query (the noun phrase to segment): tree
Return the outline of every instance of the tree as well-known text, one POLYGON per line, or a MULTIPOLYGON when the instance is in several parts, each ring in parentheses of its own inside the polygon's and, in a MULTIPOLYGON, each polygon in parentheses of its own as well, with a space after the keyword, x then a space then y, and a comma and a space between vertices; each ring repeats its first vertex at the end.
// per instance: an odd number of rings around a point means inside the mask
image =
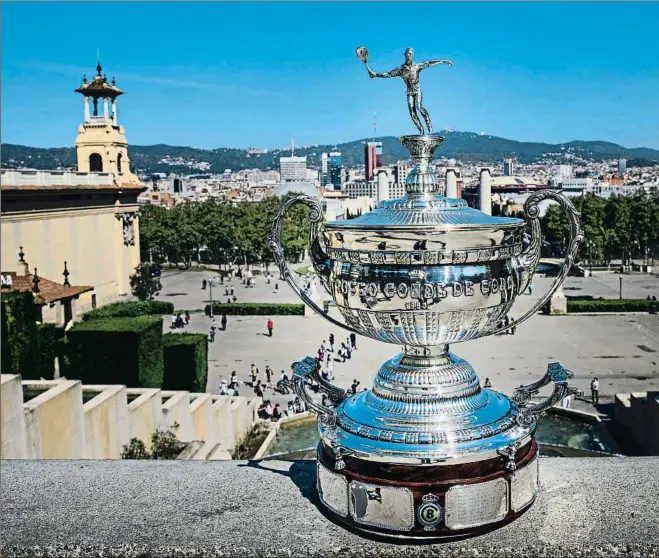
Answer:
POLYGON ((135 273, 130 276, 131 293, 140 300, 152 300, 163 289, 160 281, 161 265, 142 261, 135 269, 135 273))

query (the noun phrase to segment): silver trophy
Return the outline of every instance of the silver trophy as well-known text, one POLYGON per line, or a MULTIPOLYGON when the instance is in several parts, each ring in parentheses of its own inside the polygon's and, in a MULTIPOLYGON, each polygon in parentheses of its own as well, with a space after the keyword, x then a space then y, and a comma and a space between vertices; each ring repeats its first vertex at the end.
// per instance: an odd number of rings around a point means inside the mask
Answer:
POLYGON ((538 466, 535 434, 537 417, 565 396, 581 392, 567 384, 572 375, 556 361, 539 382, 516 389, 512 398, 482 386, 473 366, 449 351, 449 345, 505 331, 504 320, 518 294, 527 290, 540 256, 539 204, 546 199, 556 201, 566 213, 571 235, 564 263, 548 292, 514 324, 518 325, 537 312, 565 280, 583 237, 574 205, 560 193, 545 191, 530 195, 525 205, 526 220, 488 215, 469 206, 464 200, 446 198, 430 162, 443 137, 424 134, 418 112, 432 132, 430 117, 421 104, 419 71, 434 64, 452 64, 447 60, 413 63, 411 48, 405 52, 405 64, 385 74, 377 74, 368 67, 368 51, 361 46, 356 52, 372 77, 402 77, 406 83, 409 112, 421 134, 400 137, 415 163, 406 180, 406 195, 399 199, 379 202, 376 209, 353 220, 324 222, 321 202, 305 195, 287 200, 276 215, 269 241, 282 276, 305 303, 335 325, 382 342, 402 345, 402 352, 380 366, 371 389, 350 395, 321 378, 318 359, 309 357, 293 365, 293 389, 318 416, 317 484, 320 501, 329 514, 353 529, 398 537, 442 539, 468 536, 496 528, 515 519, 532 505, 538 491, 538 466), (298 204, 308 205, 311 225, 309 240, 312 265, 323 287, 332 296, 345 324, 324 312, 296 283, 285 261, 280 239, 283 218, 291 206, 298 204), (328 396, 329 405, 322 405, 307 389, 312 378, 328 396), (541 387, 553 383, 553 393, 539 403, 530 403, 541 387))

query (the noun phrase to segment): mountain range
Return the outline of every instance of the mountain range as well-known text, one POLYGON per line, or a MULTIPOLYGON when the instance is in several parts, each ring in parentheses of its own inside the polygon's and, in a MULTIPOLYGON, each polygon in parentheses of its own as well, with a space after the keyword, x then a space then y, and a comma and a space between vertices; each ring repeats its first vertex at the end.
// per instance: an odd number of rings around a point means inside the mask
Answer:
MULTIPOLYGON (((601 141, 574 141, 562 144, 553 144, 534 142, 522 142, 499 137, 468 132, 442 131, 445 141, 436 153, 436 158, 452 158, 464 163, 500 163, 504 158, 514 157, 521 163, 531 163, 540 162, 572 164, 582 161, 594 162, 622 158, 628 159, 627 166, 642 166, 659 165, 659 150, 644 147, 628 148, 613 143, 601 141)), ((133 169, 139 173, 170 172, 188 174, 221 173, 227 168, 235 171, 249 168, 278 169, 279 156, 290 156, 291 150, 270 150, 256 153, 252 150, 232 148, 202 149, 159 144, 148 146, 129 145, 129 153, 133 169)), ((341 152, 344 166, 353 167, 364 163, 364 142, 371 141, 383 142, 383 164, 391 164, 409 158, 409 154, 396 137, 386 136, 376 138, 364 139, 336 145, 318 145, 295 148, 295 155, 306 155, 310 166, 320 168, 320 153, 337 150, 341 152)), ((2 168, 21 168, 44 169, 75 168, 76 162, 75 148, 37 148, 12 144, 3 144, 1 155, 2 168)))

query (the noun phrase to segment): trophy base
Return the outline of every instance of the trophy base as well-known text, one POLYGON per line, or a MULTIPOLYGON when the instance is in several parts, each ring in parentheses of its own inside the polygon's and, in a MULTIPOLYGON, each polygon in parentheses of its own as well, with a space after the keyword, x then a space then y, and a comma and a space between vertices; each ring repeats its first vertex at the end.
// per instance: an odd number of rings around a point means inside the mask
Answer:
POLYGON ((517 451, 513 459, 506 464, 499 458, 454 465, 450 464, 411 466, 369 461, 350 456, 343 457, 342 469, 336 470, 336 458, 331 448, 321 441, 317 451, 317 486, 320 502, 328 515, 344 526, 366 535, 409 541, 414 540, 433 542, 470 537, 497 529, 513 521, 529 509, 535 500, 538 489, 538 449, 536 440, 532 440, 517 451))

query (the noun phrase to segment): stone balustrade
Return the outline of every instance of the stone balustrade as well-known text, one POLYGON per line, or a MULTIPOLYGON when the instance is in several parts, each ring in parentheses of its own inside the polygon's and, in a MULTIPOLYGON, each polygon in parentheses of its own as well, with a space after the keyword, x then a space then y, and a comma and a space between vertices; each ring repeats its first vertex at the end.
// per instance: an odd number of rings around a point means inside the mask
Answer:
POLYGON ((158 429, 169 429, 177 422, 176 434, 182 442, 203 441, 194 454, 194 459, 230 459, 230 453, 258 420, 259 398, 235 397, 154 389, 127 388, 120 385, 83 385, 79 380, 22 381, 20 376, 2 374, 0 391, 1 397, 0 422, 2 443, 0 453, 1 459, 120 459, 123 446, 133 437, 140 439, 149 448, 152 434, 158 429))

